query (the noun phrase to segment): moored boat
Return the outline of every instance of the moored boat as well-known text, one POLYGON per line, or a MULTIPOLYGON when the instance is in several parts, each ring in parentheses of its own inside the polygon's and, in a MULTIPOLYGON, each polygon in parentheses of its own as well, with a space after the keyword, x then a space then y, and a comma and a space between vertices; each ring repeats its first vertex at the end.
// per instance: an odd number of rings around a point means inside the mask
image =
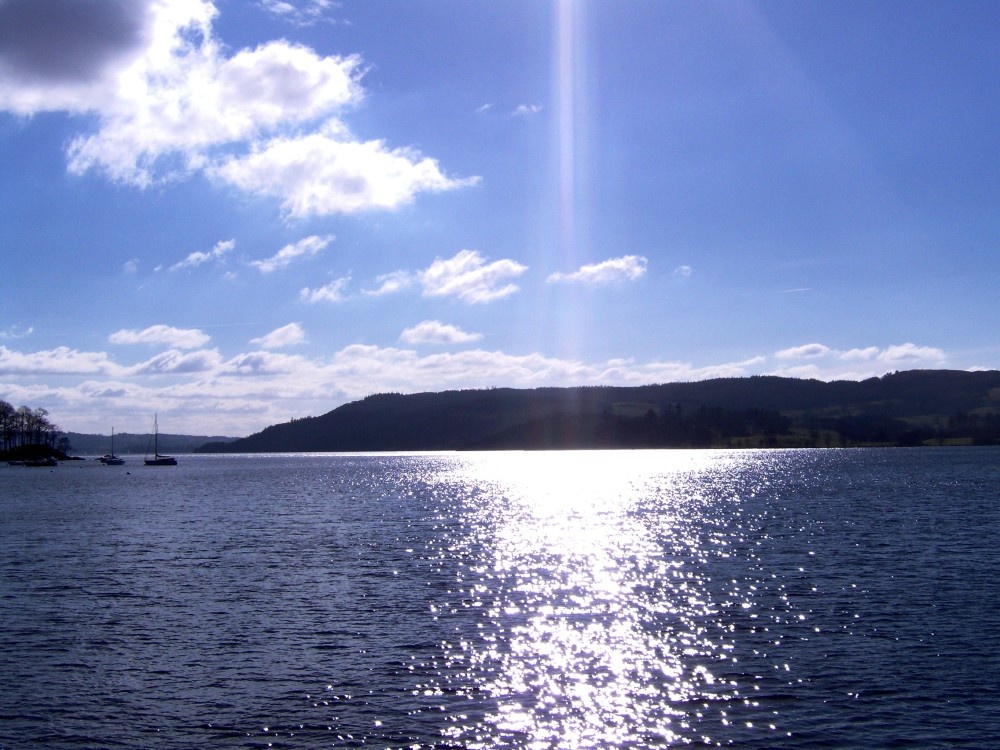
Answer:
POLYGON ((111 452, 103 456, 98 460, 105 465, 122 465, 125 463, 124 459, 116 456, 114 452, 114 429, 112 426, 111 435, 111 452))
POLYGON ((177 461, 174 457, 167 455, 162 455, 158 453, 158 428, 157 417, 154 413, 154 427, 152 439, 154 449, 152 459, 147 455, 144 459, 145 466, 170 466, 177 465, 177 461))
POLYGON ((58 463, 55 458, 50 456, 48 457, 25 460, 22 464, 27 467, 54 467, 58 465, 58 463))

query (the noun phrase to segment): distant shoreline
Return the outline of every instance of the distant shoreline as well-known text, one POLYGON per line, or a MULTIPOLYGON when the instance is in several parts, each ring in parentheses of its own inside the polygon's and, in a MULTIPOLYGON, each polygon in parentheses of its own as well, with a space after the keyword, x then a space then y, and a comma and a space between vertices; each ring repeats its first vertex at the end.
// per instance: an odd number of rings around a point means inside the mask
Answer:
POLYGON ((817 448, 1000 444, 1000 371, 914 370, 861 381, 828 382, 771 376, 759 376, 642 386, 517 389, 497 388, 411 394, 383 393, 345 404, 319 417, 297 419, 233 441, 208 443, 195 449, 200 453, 315 452, 374 452, 420 450, 525 450, 671 448, 817 448))

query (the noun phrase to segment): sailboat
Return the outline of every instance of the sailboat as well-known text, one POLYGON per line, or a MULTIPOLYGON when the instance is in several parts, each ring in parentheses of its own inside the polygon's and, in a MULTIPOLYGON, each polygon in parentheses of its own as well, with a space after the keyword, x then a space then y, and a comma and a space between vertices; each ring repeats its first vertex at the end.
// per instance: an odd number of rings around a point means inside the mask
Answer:
POLYGON ((114 429, 112 426, 111 433, 111 452, 102 456, 99 460, 106 465, 122 465, 125 463, 124 459, 116 456, 114 452, 114 429))
POLYGON ((148 446, 147 449, 147 454, 144 460, 145 465, 150 466, 168 466, 177 465, 177 461, 174 457, 166 455, 162 455, 158 453, 158 427, 156 415, 154 413, 154 427, 153 436, 154 453, 153 458, 148 458, 148 446))

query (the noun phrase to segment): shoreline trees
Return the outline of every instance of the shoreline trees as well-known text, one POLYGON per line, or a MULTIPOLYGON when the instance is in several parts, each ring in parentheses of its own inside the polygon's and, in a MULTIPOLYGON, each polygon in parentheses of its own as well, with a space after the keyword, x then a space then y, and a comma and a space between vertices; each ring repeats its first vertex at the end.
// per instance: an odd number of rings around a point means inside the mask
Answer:
POLYGON ((48 411, 43 408, 31 408, 27 406, 15 407, 0 398, 0 453, 11 453, 29 446, 35 446, 55 450, 61 429, 49 419, 48 411))

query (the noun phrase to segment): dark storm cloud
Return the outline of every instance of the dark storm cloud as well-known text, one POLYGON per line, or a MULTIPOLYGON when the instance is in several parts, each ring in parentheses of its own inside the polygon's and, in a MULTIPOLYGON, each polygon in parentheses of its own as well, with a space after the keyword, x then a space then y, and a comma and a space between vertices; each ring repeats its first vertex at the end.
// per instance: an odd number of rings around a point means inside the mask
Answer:
POLYGON ((83 82, 98 75, 110 63, 120 58, 142 43, 148 7, 146 0, 0 0, 0 65, 25 78, 55 82, 83 82))

